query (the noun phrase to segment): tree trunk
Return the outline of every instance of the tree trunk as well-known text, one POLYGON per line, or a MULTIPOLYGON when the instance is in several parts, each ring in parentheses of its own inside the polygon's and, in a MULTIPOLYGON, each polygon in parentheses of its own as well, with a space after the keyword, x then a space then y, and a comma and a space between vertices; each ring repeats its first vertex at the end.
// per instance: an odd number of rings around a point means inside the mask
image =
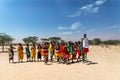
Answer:
POLYGON ((4 52, 4 45, 2 45, 2 52, 4 52))

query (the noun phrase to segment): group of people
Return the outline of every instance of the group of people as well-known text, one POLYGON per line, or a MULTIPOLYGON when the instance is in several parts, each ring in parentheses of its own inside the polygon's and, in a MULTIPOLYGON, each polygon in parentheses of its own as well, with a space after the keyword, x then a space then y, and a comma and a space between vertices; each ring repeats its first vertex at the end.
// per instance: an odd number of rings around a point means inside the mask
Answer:
MULTIPOLYGON (((78 42, 73 43, 73 42, 64 43, 48 42, 50 43, 46 42, 43 44, 39 44, 38 43, 37 48, 35 44, 32 44, 32 45, 30 48, 28 43, 25 48, 25 53, 27 58, 27 62, 30 61, 34 62, 36 61, 36 57, 37 57, 37 61, 45 60, 44 61, 46 64, 49 60, 49 56, 50 57, 50 61, 53 62, 53 58, 57 60, 57 62, 61 63, 62 62, 67 64, 68 62, 72 62, 72 64, 75 60, 76 58, 77 62, 82 61, 84 62, 87 58, 87 52, 89 51, 89 47, 88 40, 86 34, 84 34, 82 39, 80 43, 80 41, 78 42)), ((18 62, 23 62, 24 54, 24 49, 21 43, 19 43, 18 46, 17 50, 18 56, 18 62)), ((12 62, 10 61, 14 62, 14 53, 13 49, 16 49, 11 45, 10 44, 9 53, 9 62, 12 62)))

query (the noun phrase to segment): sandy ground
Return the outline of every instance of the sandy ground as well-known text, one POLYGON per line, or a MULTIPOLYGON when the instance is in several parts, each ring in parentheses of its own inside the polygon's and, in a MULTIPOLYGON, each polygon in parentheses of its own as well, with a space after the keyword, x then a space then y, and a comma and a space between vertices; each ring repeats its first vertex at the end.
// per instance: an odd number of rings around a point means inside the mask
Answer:
MULTIPOLYGON (((0 80, 120 80, 120 46, 111 46, 105 47, 97 46, 93 46, 90 48, 90 52, 88 54, 88 60, 92 62, 82 63, 83 62, 78 63, 75 63, 70 65, 54 63, 49 63, 49 65, 46 65, 42 62, 26 62, 25 63, 26 59, 24 59, 24 63, 13 63, 9 64, 8 59, 8 54, 6 53, 0 53, 0 80)), ((17 62, 17 52, 15 55, 15 61, 17 62)), ((24 57, 26 57, 25 55, 24 57)))

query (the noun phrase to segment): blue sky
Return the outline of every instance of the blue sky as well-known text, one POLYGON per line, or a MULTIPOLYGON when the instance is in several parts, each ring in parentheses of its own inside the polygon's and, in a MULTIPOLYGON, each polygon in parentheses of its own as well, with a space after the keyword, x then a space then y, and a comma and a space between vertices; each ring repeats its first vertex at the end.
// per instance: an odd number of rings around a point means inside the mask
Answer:
POLYGON ((10 35, 16 39, 15 41, 19 42, 23 40, 21 39, 28 36, 38 36, 40 40, 40 38, 47 38, 53 36, 57 36, 61 37, 66 40, 69 40, 76 41, 80 40, 83 34, 85 33, 87 34, 89 39, 92 39, 97 37, 103 39, 101 40, 112 39, 120 39, 119 34, 120 36, 120 8, 120 0, 0 0, 0 33, 6 33, 10 35))

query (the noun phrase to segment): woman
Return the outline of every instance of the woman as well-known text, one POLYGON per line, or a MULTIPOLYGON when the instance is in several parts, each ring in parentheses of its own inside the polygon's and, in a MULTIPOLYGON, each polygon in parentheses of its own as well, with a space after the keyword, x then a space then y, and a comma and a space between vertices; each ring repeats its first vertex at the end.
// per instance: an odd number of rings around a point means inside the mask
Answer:
POLYGON ((34 43, 31 48, 31 55, 32 61, 34 61, 35 63, 36 53, 36 48, 34 43))
POLYGON ((9 63, 10 63, 12 59, 12 64, 14 61, 14 53, 13 49, 15 49, 12 45, 11 43, 9 50, 9 63))
POLYGON ((39 60, 39 58, 41 62, 41 48, 42 48, 40 44, 38 44, 37 50, 38 48, 37 57, 38 62, 39 60))
POLYGON ((74 61, 73 61, 76 57, 76 47, 74 43, 72 45, 72 54, 71 52, 72 58, 72 63, 74 63, 74 61))
POLYGON ((19 45, 17 50, 18 52, 18 62, 21 62, 19 61, 23 62, 23 57, 24 55, 23 51, 23 47, 21 43, 17 44, 19 45))
POLYGON ((48 43, 44 43, 42 47, 41 53, 44 58, 44 62, 47 63, 48 61, 48 43))
POLYGON ((48 50, 49 52, 51 63, 53 60, 53 47, 52 42, 50 42, 48 50))
POLYGON ((27 61, 27 63, 29 59, 30 61, 30 52, 29 45, 28 43, 25 49, 26 53, 27 61))
POLYGON ((44 58, 45 56, 48 52, 48 48, 47 43, 44 43, 42 47, 41 54, 44 58))
POLYGON ((72 49, 71 42, 68 42, 66 46, 67 47, 68 55, 68 60, 69 62, 70 54, 72 51, 72 49))
POLYGON ((59 62, 60 56, 60 49, 59 44, 56 44, 55 51, 54 49, 55 53, 55 57, 57 57, 57 62, 59 62))

